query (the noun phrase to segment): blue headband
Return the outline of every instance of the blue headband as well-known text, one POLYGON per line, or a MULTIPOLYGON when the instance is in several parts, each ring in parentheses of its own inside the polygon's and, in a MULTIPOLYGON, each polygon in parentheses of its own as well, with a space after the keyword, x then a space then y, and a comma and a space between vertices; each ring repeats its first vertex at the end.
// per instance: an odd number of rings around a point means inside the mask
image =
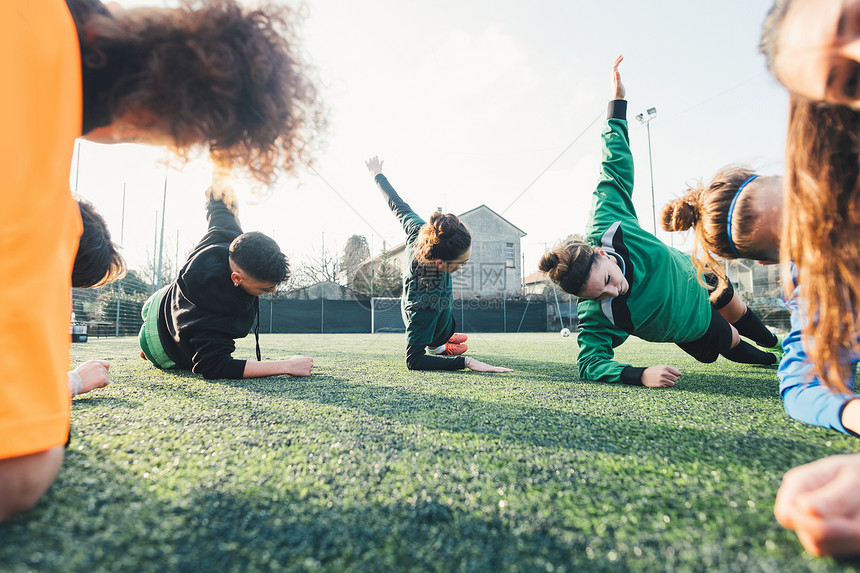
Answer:
POLYGON ((744 189, 749 183, 758 177, 758 175, 753 175, 746 180, 738 189, 732 201, 731 201, 728 213, 727 228, 728 241, 732 251, 737 258, 743 258, 737 251, 732 238, 732 220, 736 202, 744 189))

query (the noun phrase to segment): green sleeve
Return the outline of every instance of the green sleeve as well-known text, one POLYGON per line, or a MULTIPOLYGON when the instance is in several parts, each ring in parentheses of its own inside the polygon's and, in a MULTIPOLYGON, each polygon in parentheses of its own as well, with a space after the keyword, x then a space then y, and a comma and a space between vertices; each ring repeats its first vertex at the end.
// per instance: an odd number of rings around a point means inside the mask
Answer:
POLYGON ((580 325, 581 330, 577 338, 579 352, 577 360, 580 378, 590 380, 597 380, 607 382, 622 382, 622 370, 631 365, 619 363, 613 360, 614 354, 614 347, 619 345, 627 338, 627 334, 611 325, 588 324, 581 321, 580 325))
POLYGON ((375 176, 375 180, 390 208, 401 224, 407 236, 407 243, 415 238, 425 222, 422 218, 417 215, 406 202, 402 200, 383 174, 380 173, 375 176))
POLYGON ((602 159, 600 177, 597 187, 594 192, 591 218, 586 232, 589 236, 593 233, 602 231, 620 219, 637 219, 632 200, 634 177, 634 169, 633 160, 629 145, 628 125, 625 119, 609 118, 602 133, 602 159))

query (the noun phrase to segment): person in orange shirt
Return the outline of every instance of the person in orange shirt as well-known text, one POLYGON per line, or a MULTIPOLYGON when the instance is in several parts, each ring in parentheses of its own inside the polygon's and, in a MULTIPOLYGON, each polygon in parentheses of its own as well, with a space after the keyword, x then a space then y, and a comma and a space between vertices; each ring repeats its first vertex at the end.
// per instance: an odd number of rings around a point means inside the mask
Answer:
POLYGON ((235 0, 215 0, 196 7, 132 9, 112 14, 97 0, 31 0, 25 3, 0 2, 0 62, 5 89, 0 92, 0 170, 3 174, 4 229, 0 236, 0 265, 9 274, 0 286, 0 421, 0 522, 33 506, 53 482, 61 466, 69 433, 70 405, 67 371, 69 360, 68 321, 72 265, 81 232, 81 219, 67 186, 74 139, 79 136, 104 143, 133 142, 167 145, 183 156, 196 147, 206 149, 219 164, 243 169, 265 185, 273 182, 278 172, 292 173, 311 143, 311 134, 324 127, 314 88, 296 52, 290 8, 245 9, 235 0))

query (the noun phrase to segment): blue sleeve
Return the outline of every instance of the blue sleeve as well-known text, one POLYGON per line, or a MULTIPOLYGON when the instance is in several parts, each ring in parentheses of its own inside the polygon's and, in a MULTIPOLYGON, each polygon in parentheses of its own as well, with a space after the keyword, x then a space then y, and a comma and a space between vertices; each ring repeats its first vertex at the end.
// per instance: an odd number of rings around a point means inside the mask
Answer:
MULTIPOLYGON (((791 330, 782 343, 785 352, 778 369, 780 384, 780 393, 783 399, 786 413, 791 417, 805 423, 836 430, 848 434, 856 435, 844 427, 841 420, 842 410, 856 395, 836 393, 825 386, 816 378, 810 376, 812 366, 805 352, 802 342, 802 332, 806 322, 805 312, 799 306, 798 287, 786 304, 791 314, 791 330)), ((848 388, 853 388, 854 373, 856 369, 856 360, 848 384, 848 388)))

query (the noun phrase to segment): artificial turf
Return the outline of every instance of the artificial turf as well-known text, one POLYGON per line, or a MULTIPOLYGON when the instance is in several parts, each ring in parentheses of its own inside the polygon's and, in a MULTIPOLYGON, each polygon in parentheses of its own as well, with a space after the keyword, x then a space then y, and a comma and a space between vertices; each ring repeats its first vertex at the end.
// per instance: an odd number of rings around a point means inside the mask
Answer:
MULTIPOLYGON (((315 357, 313 377, 207 381, 190 373, 161 372, 138 357, 136 339, 96 340, 73 346, 74 363, 93 358, 111 360, 111 385, 73 401, 71 443, 58 479, 34 510, 0 525, 0 571, 547 571, 855 571, 858 563, 813 558, 772 518, 773 499, 785 470, 827 455, 860 451, 857 439, 789 420, 782 411, 775 368, 738 365, 721 359, 712 365, 699 364, 674 346, 650 344, 632 339, 617 350, 618 360, 636 364, 672 363, 685 373, 675 388, 659 390, 582 381, 576 377, 574 337, 545 334, 472 334, 469 355, 517 370, 510 374, 406 371, 402 335, 262 335, 263 357, 275 359, 302 353, 315 357)), ((253 336, 241 342, 235 356, 252 357, 253 336)))

